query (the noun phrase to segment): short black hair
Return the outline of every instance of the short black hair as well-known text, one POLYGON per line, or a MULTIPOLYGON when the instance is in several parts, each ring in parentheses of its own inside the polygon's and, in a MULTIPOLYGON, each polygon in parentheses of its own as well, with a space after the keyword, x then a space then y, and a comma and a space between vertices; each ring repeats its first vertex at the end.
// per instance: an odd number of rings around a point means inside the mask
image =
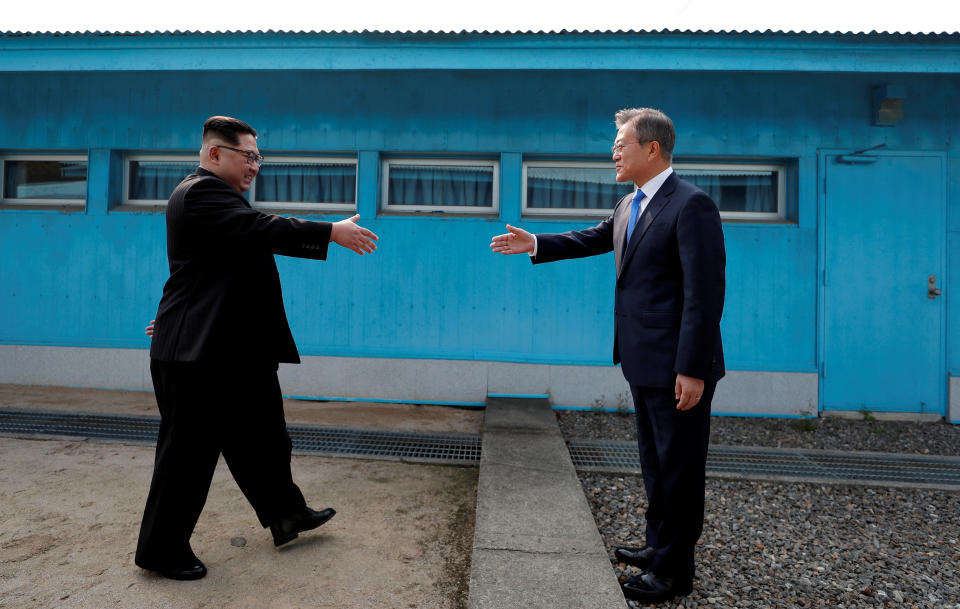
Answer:
POLYGON ((256 130, 248 124, 238 119, 224 116, 212 116, 205 121, 203 129, 202 141, 206 142, 209 135, 216 135, 224 139, 228 143, 234 145, 239 144, 239 134, 250 134, 256 138, 257 134, 256 130))

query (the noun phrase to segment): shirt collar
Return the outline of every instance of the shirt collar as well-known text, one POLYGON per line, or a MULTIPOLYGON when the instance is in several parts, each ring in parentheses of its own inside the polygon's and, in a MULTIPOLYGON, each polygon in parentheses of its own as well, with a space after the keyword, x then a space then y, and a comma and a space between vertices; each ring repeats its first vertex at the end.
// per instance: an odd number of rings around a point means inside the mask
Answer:
POLYGON ((639 189, 643 191, 646 199, 652 199, 653 197, 662 186, 665 181, 673 172, 672 166, 667 168, 642 185, 639 189))

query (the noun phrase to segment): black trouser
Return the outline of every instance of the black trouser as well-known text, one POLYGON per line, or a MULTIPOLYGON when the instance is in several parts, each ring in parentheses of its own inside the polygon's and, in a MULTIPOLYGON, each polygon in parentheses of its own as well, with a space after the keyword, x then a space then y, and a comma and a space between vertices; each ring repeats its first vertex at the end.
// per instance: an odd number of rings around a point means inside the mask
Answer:
POLYGON ((705 470, 709 438, 711 404, 716 383, 706 382, 699 404, 687 411, 677 411, 674 388, 630 386, 635 404, 638 441, 643 475, 648 504, 646 515, 646 545, 658 548, 650 568, 657 575, 691 580, 694 574, 694 548, 703 530, 705 490, 705 470))
POLYGON ((136 555, 136 564, 149 568, 183 564, 193 557, 189 540, 204 505, 214 471, 221 453, 238 485, 254 509, 260 522, 264 527, 303 508, 306 502, 291 477, 291 442, 286 429, 276 363, 230 364, 195 362, 166 362, 151 360, 151 371, 161 419, 153 476, 141 526, 136 555))

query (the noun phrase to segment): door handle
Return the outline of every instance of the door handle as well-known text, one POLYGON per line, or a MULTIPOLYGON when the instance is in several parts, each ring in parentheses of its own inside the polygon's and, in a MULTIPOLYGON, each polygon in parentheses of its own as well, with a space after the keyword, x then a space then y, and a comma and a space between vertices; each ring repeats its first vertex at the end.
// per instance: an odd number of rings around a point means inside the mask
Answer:
POLYGON ((936 275, 928 275, 928 298, 933 299, 942 294, 942 290, 936 287, 936 275))

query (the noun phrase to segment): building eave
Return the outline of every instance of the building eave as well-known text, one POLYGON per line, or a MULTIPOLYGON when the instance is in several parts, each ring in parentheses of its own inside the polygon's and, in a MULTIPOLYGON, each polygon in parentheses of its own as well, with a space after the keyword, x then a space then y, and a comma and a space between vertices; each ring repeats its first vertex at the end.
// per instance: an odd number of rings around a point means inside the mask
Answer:
POLYGON ((629 70, 938 73, 960 73, 960 34, 741 32, 659 31, 550 32, 279 32, 148 32, 0 33, 0 72, 70 71, 319 70, 629 70))

